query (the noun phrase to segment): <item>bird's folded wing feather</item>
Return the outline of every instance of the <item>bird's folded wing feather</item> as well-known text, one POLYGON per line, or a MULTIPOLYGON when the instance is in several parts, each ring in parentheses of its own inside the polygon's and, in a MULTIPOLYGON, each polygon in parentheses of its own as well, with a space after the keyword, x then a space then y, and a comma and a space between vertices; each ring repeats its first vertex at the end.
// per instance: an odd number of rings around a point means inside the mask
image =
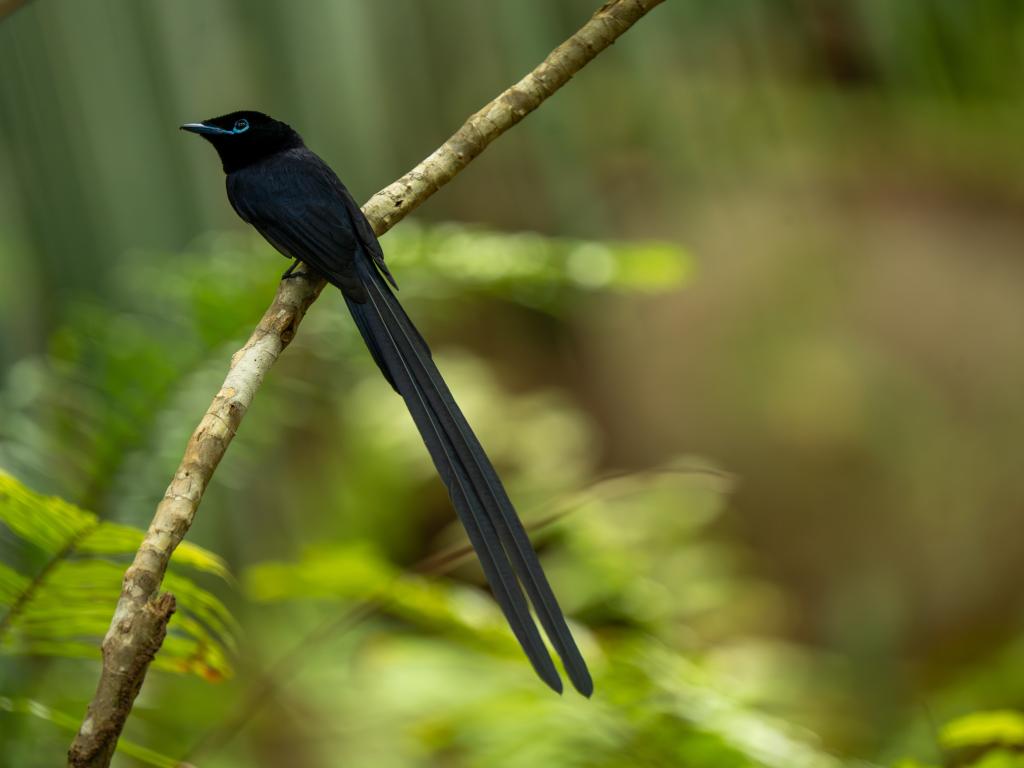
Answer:
POLYGON ((285 156, 249 167, 228 176, 227 189, 230 202, 240 217, 252 225, 282 254, 298 260, 321 275, 351 299, 360 303, 366 300, 365 291, 355 270, 356 253, 362 245, 350 207, 351 196, 334 174, 318 157, 307 151, 304 157, 285 156), (315 158, 316 164, 309 162, 309 157, 315 158))

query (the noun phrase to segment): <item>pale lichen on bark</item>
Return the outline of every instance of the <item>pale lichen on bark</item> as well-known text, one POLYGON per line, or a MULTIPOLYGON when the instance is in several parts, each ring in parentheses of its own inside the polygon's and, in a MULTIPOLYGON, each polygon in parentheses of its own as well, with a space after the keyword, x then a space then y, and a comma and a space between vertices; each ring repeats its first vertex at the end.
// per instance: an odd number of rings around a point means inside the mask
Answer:
MULTIPOLYGON (((69 751, 69 765, 78 768, 109 766, 121 731, 150 663, 163 641, 175 605, 172 595, 158 593, 172 553, 190 528, 203 493, 269 369, 291 341, 305 313, 324 287, 324 281, 300 277, 280 282, 272 304, 245 345, 233 355, 225 381, 187 444, 185 454, 156 512, 142 544, 125 574, 122 592, 102 648, 103 662, 98 686, 81 727, 69 751)), ((375 194, 362 208, 378 236, 383 234, 461 171, 496 138, 524 118, 626 30, 663 0, 612 0, 601 7, 581 29, 552 52, 539 66, 472 116, 445 143, 404 176, 375 194)))

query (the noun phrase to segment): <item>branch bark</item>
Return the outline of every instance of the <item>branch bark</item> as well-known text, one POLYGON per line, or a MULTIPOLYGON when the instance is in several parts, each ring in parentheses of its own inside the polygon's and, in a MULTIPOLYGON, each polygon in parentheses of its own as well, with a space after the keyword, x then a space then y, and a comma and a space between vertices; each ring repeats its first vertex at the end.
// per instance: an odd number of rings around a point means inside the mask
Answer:
MULTIPOLYGON (((161 646, 174 605, 173 596, 158 593, 172 553, 192 525, 201 497, 269 369, 292 340, 305 313, 324 287, 324 281, 302 277, 281 282, 271 305, 244 346, 233 355, 225 381, 188 442, 184 456, 156 512, 142 544, 125 575, 121 595, 102 647, 103 662, 97 690, 67 756, 71 768, 106 768, 112 758, 118 738, 141 686, 150 661, 161 646)), ((538 67, 471 117, 440 147, 408 173, 373 196, 362 209, 377 234, 382 235, 455 176, 500 135, 520 121, 568 81, 572 76, 663 0, 610 0, 578 31, 553 51, 538 67)))

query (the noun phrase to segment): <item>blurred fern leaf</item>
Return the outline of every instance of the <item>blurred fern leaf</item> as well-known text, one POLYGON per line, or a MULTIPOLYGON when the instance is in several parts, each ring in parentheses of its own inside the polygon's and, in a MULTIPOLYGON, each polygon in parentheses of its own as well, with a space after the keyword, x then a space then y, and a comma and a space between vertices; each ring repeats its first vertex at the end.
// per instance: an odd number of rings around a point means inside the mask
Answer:
MULTIPOLYGON (((97 658, 99 644, 109 625, 113 601, 120 592, 126 557, 133 553, 144 536, 140 530, 99 520, 96 516, 61 499, 35 493, 10 476, 0 472, 0 522, 16 539, 22 554, 43 563, 30 574, 0 562, 0 609, 7 609, 0 621, 0 653, 97 658)), ((177 571, 168 574, 165 583, 178 599, 179 607, 170 624, 167 642, 153 664, 164 669, 195 673, 207 679, 221 679, 231 674, 230 656, 234 649, 237 626, 229 611, 217 597, 177 571)), ((228 578, 228 568, 217 555, 184 541, 173 557, 172 566, 184 566, 222 578, 228 578)))

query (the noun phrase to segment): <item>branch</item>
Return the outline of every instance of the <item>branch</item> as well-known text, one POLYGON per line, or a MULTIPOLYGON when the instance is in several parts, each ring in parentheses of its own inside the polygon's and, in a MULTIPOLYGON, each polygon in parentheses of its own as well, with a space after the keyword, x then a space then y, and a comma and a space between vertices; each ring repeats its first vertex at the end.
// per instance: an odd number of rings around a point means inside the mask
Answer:
MULTIPOLYGON (((281 282, 271 305, 244 346, 233 355, 226 379, 189 441, 181 463, 155 513, 146 536, 124 578, 123 587, 110 628, 102 644, 103 662, 98 688, 68 754, 71 768, 105 768, 110 762, 118 739, 152 658, 162 642, 174 603, 158 593, 171 555, 191 526, 204 491, 268 371, 294 336, 305 313, 325 285, 323 280, 299 278, 281 282)), ((406 175, 374 195, 362 209, 377 234, 382 235, 455 176, 500 135, 519 122, 662 0, 610 0, 577 32, 553 51, 536 69, 469 118, 453 136, 406 175)))

